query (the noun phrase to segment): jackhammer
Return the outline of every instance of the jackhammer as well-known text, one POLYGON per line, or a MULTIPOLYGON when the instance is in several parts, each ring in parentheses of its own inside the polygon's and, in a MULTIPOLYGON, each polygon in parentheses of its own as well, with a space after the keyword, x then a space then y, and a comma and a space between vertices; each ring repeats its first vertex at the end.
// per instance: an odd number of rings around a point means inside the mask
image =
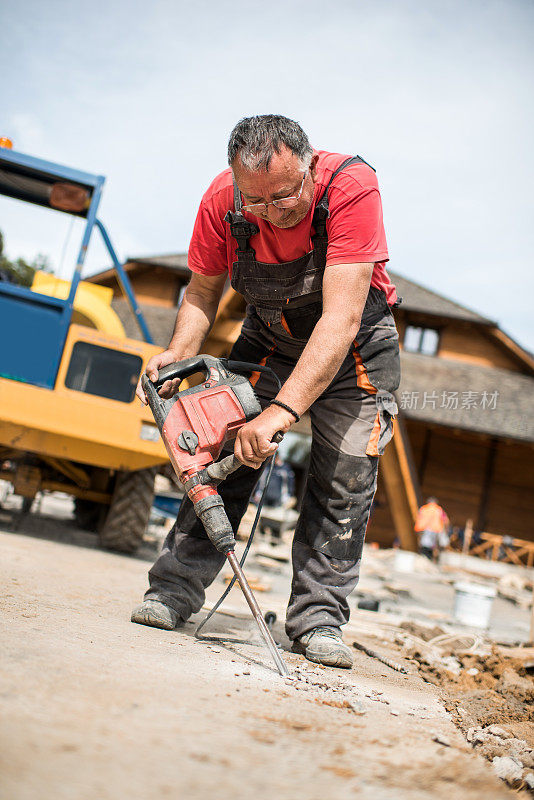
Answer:
MULTIPOLYGON (((188 496, 212 543, 228 560, 279 672, 284 678, 290 674, 279 652, 235 553, 236 543, 233 530, 216 486, 242 465, 234 453, 216 462, 225 442, 235 439, 240 427, 261 413, 261 407, 248 378, 233 371, 272 371, 259 365, 217 358, 207 355, 198 355, 159 369, 158 379, 154 383, 144 374, 142 378, 142 386, 174 469, 188 496), (176 393, 169 399, 160 398, 158 390, 166 381, 176 379, 180 381, 202 371, 204 376, 201 384, 176 393)), ((284 434, 278 432, 272 441, 280 442, 284 434)))

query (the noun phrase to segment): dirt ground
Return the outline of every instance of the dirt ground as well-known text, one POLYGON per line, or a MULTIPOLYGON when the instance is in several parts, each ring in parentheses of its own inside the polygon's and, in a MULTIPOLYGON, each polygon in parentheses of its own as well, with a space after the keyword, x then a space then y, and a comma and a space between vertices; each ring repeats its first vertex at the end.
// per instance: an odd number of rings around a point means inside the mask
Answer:
MULTIPOLYGON (((366 641, 409 668, 407 676, 356 650, 353 670, 325 670, 285 651, 284 657, 295 679, 286 681, 278 676, 259 640, 238 590, 233 590, 225 607, 229 615, 219 615, 212 631, 251 639, 251 645, 209 644, 195 640, 193 631, 202 614, 179 631, 165 632, 129 623, 130 612, 145 590, 147 569, 157 550, 149 540, 138 557, 125 557, 97 550, 93 537, 75 530, 67 515, 60 519, 34 513, 13 532, 17 514, 0 513, 0 570, 2 579, 0 800, 148 800, 155 798, 238 800, 305 797, 311 800, 328 797, 392 800, 507 798, 515 795, 495 774, 490 761, 477 751, 477 726, 469 743, 458 724, 458 707, 441 679, 436 687, 418 674, 423 661, 391 638, 366 641)), ((267 590, 257 594, 262 609, 278 613, 274 636, 287 648, 282 622, 288 592, 287 567, 261 570, 262 557, 251 561, 249 573, 258 573, 267 590)), ((373 612, 356 612, 345 638, 360 637, 373 612)), ((222 578, 210 588, 207 606, 215 601, 223 587, 222 578)), ((491 736, 479 721, 481 735, 491 736)))
MULTIPOLYGON (((461 666, 457 674, 437 665, 424 651, 413 650, 420 673, 427 681, 439 687, 445 708, 450 712, 455 722, 478 751, 490 760, 501 758, 517 759, 524 768, 530 772, 534 767, 534 679, 521 661, 503 656, 500 648, 492 645, 485 654, 464 653, 456 656, 461 666)), ((523 773, 516 769, 516 778, 508 781, 511 785, 521 786, 523 773)), ((534 790, 534 782, 530 780, 530 788, 534 790)))

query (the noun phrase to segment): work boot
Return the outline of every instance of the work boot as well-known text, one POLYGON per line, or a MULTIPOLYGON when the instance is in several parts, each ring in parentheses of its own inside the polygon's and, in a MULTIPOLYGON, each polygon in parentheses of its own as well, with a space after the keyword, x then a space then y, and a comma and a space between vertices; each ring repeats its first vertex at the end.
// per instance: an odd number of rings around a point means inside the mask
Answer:
POLYGON ((303 654, 310 661, 328 666, 347 668, 351 668, 353 664, 353 658, 351 650, 342 640, 341 630, 336 627, 323 626, 312 629, 295 640, 292 646, 292 652, 303 654))
POLYGON ((153 600, 146 600, 133 610, 131 616, 131 621, 135 623, 142 624, 167 630, 174 630, 177 626, 183 622, 178 613, 172 608, 159 601, 153 600))

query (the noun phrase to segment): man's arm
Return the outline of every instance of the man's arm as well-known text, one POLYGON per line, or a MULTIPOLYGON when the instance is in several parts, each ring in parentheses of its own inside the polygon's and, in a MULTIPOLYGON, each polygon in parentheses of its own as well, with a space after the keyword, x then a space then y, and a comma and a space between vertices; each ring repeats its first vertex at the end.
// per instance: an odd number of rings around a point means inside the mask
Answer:
MULTIPOLYGON (((335 264, 326 268, 323 280, 323 313, 293 371, 276 397, 292 408, 300 415, 309 408, 334 378, 358 333, 374 267, 374 263, 335 264)), ((257 467, 276 450, 276 446, 270 443, 276 431, 287 431, 294 420, 294 416, 280 407, 271 405, 254 420, 241 428, 236 439, 235 452, 239 459, 250 466, 257 467)))
MULTIPOLYGON (((215 276, 209 276, 193 273, 190 282, 186 289, 177 317, 173 336, 167 350, 153 357, 148 361, 145 372, 153 382, 157 379, 159 369, 172 363, 198 354, 213 324, 227 277, 226 273, 215 276)), ((179 381, 165 381, 159 392, 162 397, 171 397, 178 389, 179 381)), ((138 397, 146 404, 144 392, 139 381, 136 392, 138 397)))

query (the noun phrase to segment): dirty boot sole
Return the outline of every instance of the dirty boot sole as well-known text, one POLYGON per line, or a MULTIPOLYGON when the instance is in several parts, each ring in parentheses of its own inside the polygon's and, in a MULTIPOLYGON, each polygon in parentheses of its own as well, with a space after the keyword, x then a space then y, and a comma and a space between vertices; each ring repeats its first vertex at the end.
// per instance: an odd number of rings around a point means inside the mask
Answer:
POLYGON ((158 601, 145 601, 134 609, 131 615, 132 622, 162 629, 167 630, 173 630, 183 622, 175 610, 158 601))
POLYGON ((326 650, 317 651, 305 646, 296 639, 292 645, 291 649, 293 653, 304 655, 306 659, 314 663, 322 664, 326 666, 350 669, 353 664, 352 654, 344 644, 340 646, 333 645, 332 650, 326 650))

